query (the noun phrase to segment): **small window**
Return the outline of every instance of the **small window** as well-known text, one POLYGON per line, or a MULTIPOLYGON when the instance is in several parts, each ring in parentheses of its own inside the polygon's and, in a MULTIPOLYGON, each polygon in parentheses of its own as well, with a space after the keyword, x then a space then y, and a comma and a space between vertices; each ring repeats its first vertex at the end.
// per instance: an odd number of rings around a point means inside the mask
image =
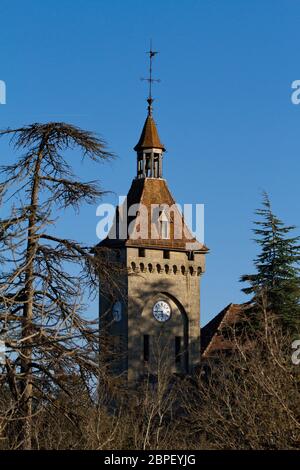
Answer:
POLYGON ((144 335, 144 348, 143 346, 144 361, 147 362, 149 361, 149 335, 144 335))
POLYGON ((169 239, 169 222, 167 221, 162 221, 161 224, 161 238, 164 239, 169 239))
POLYGON ((138 248, 138 256, 141 257, 145 257, 145 248, 138 248))
POLYGON ((193 251, 189 251, 188 254, 188 260, 190 261, 194 261, 194 252, 193 251))
POLYGON ((163 211, 164 212, 160 212, 159 217, 160 225, 160 229, 161 239, 169 239, 169 220, 165 212, 163 211))
POLYGON ((163 258, 166 259, 170 259, 170 251, 168 250, 164 250, 163 253, 163 258))
POLYGON ((181 337, 177 336, 175 338, 175 363, 178 364, 180 363, 181 359, 181 337))

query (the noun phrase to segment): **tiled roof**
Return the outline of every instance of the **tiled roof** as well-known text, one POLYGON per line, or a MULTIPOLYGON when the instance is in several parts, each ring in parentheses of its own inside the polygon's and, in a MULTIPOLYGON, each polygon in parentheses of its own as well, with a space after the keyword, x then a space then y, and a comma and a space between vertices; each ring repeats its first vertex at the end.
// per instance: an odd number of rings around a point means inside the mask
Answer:
MULTIPOLYGON (((184 250, 190 251, 187 244, 192 244, 195 246, 190 250, 194 251, 197 250, 207 252, 208 250, 206 246, 198 242, 192 235, 185 223, 182 216, 177 208, 167 185, 166 180, 159 178, 145 178, 143 179, 134 179, 127 197, 127 209, 134 204, 142 204, 147 208, 148 214, 148 234, 147 238, 140 238, 134 239, 127 237, 127 240, 113 240, 109 238, 102 241, 99 245, 106 246, 117 246, 125 244, 127 246, 137 246, 184 250), (171 210, 170 225, 169 239, 156 238, 152 237, 152 227, 156 224, 151 223, 151 205, 162 205, 167 204, 169 207, 174 206, 174 214, 171 210), (180 220, 183 228, 183 238, 176 238, 176 233, 174 229, 174 220, 180 220)), ((128 225, 136 218, 133 216, 128 218, 128 225)))
POLYGON ((140 138, 138 144, 134 148, 135 151, 152 148, 156 148, 160 149, 165 150, 164 146, 161 142, 158 133, 155 122, 151 115, 148 115, 145 122, 140 138))
POLYGON ((234 349, 231 341, 223 336, 222 331, 223 327, 233 326, 241 317, 249 305, 250 304, 231 304, 226 307, 206 325, 201 330, 201 352, 203 358, 211 357, 215 352, 217 352, 234 349))

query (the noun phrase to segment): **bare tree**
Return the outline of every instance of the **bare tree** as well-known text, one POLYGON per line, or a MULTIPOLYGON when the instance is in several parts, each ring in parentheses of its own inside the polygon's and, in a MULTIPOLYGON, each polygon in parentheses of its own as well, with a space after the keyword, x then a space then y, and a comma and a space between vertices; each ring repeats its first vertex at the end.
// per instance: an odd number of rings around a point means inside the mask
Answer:
MULTIPOLYGON (((5 216, 0 218, 0 317, 1 337, 5 342, 7 353, 5 363, 2 367, 0 381, 3 393, 8 394, 11 433, 15 438, 12 447, 30 449, 33 444, 33 422, 46 404, 56 406, 56 397, 60 390, 69 393, 64 385, 67 376, 79 374, 90 392, 93 375, 97 368, 97 352, 98 346, 97 323, 89 321, 84 317, 83 294, 90 293, 96 281, 98 271, 102 270, 102 276, 113 276, 114 269, 105 254, 94 258, 90 248, 72 240, 58 237, 54 230, 58 211, 70 208, 78 210, 82 203, 94 203, 104 194, 97 182, 81 182, 73 173, 71 165, 62 154, 68 150, 79 151, 83 158, 102 163, 113 156, 106 149, 104 141, 89 132, 65 123, 32 124, 19 129, 2 131, 0 135, 10 137, 15 150, 23 152, 15 163, 1 168, 4 179, 0 187, 0 195, 5 216)), ((75 154, 68 152, 68 159, 75 154)))
POLYGON ((233 327, 231 337, 234 348, 229 356, 221 352, 209 359, 197 380, 197 386, 184 391, 183 399, 185 403, 186 419, 190 434, 190 440, 197 449, 201 442, 204 448, 215 449, 298 449, 300 444, 300 416, 299 412, 300 398, 298 373, 291 361, 291 349, 292 337, 283 333, 277 318, 266 312, 263 299, 262 303, 262 328, 256 331, 255 341, 252 333, 247 341, 246 333, 241 336, 240 332, 236 335, 233 327))
POLYGON ((123 413, 123 419, 122 424, 127 432, 128 441, 132 443, 134 449, 145 450, 155 450, 160 449, 173 448, 176 439, 173 430, 176 420, 174 415, 178 406, 177 398, 179 382, 172 374, 172 361, 170 358, 170 346, 162 334, 153 338, 152 347, 152 358, 148 368, 145 368, 145 374, 140 381, 139 386, 133 387, 130 392, 130 398, 128 402, 127 408, 123 413))

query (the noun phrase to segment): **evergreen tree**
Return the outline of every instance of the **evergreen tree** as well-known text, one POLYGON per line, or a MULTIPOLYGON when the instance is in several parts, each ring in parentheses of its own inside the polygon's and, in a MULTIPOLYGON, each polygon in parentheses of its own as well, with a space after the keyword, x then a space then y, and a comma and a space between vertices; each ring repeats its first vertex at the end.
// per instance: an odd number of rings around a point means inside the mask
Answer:
POLYGON ((247 282, 249 286, 242 289, 244 293, 253 295, 254 310, 258 311, 261 306, 262 297, 264 297, 266 310, 279 317, 284 327, 295 330, 300 328, 300 286, 299 271, 300 249, 299 241, 300 237, 291 237, 290 232, 294 230, 296 226, 285 226, 281 220, 274 215, 268 195, 263 192, 263 208, 256 211, 261 220, 255 222, 256 228, 253 230, 256 236, 255 240, 261 248, 261 252, 254 262, 256 269, 256 274, 244 275, 240 278, 242 282, 247 282))

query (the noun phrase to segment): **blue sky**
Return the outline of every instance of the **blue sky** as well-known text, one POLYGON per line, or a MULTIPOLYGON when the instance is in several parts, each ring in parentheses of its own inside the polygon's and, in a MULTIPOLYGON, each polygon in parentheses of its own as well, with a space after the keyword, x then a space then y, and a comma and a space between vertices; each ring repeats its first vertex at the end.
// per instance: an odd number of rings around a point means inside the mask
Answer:
MULTIPOLYGON (((207 270, 202 280, 202 325, 230 302, 240 302, 246 300, 238 280, 241 274, 251 271, 256 249, 251 232, 253 212, 260 203, 262 189, 269 192, 275 212, 286 222, 299 225, 300 107, 291 103, 291 82, 300 78, 300 61, 298 51, 300 40, 300 2, 296 0, 172 0, 154 0, 150 2, 133 0, 43 0, 13 1, 1 0, 0 57, 0 80, 5 80, 7 87, 7 105, 0 105, 0 127, 15 127, 33 122, 66 121, 101 134, 118 157, 112 163, 97 167, 91 164, 84 166, 74 159, 74 169, 86 180, 99 178, 104 188, 116 192, 104 200, 116 202, 116 195, 127 193, 136 168, 133 147, 137 142, 146 114, 146 84, 139 79, 147 74, 147 56, 150 36, 160 53, 155 60, 154 75, 161 79, 161 83, 155 86, 154 114, 162 140, 167 148, 164 170, 170 188, 178 203, 205 203, 205 241, 211 250, 207 258, 207 270)), ((65 214, 57 230, 91 245, 96 241, 96 207, 84 207, 79 215, 65 214)), ((1 143, 1 160, 7 162, 13 157, 1 143)))

